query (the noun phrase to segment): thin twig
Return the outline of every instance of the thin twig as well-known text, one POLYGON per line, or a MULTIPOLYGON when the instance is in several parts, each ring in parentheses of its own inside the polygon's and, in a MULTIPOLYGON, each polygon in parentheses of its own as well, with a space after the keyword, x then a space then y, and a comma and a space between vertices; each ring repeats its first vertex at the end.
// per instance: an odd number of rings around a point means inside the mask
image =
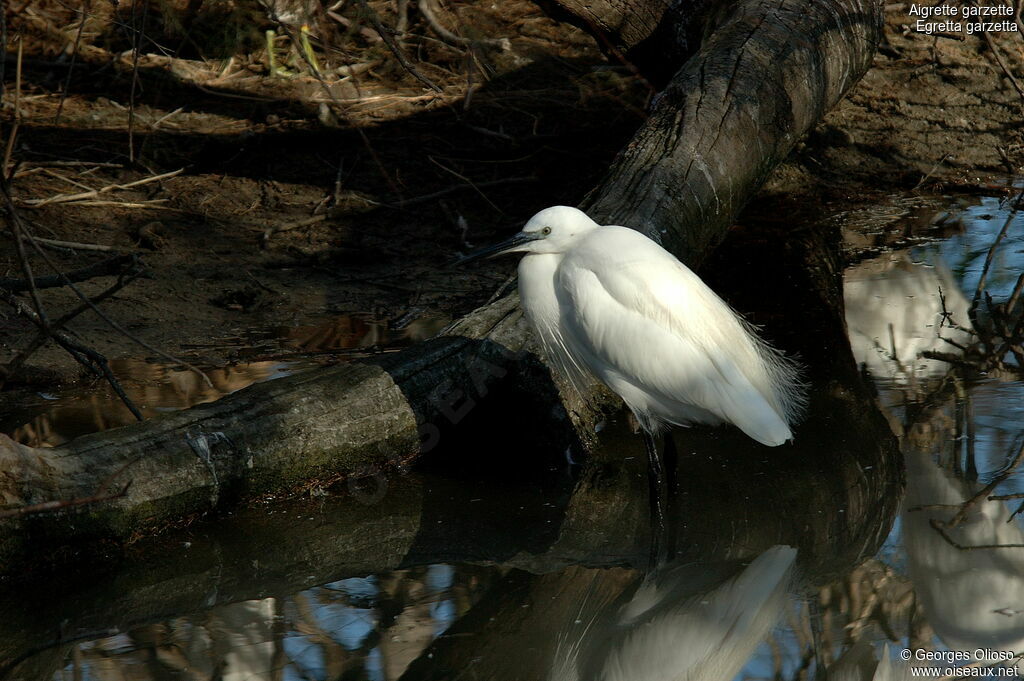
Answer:
POLYGON ((155 130, 162 124, 174 116, 180 113, 185 109, 184 105, 168 113, 157 120, 151 124, 151 128, 155 130))
MULTIPOLYGON (((115 206, 119 208, 133 208, 153 210, 174 210, 162 204, 168 203, 169 199, 154 199, 141 202, 129 202, 106 200, 93 200, 88 199, 73 202, 67 205, 79 207, 115 206)), ((32 206, 24 206, 27 208, 35 208, 32 206)))
POLYGON ((343 356, 350 359, 358 359, 401 352, 403 348, 382 348, 378 346, 371 346, 360 348, 332 348, 316 350, 299 350, 256 355, 246 360, 252 362, 275 361, 288 361, 304 357, 331 356, 343 356))
POLYGON ((48 319, 38 292, 34 284, 35 280, 24 244, 24 238, 28 235, 19 215, 14 209, 13 201, 10 195, 9 186, 5 175, 0 172, 0 191, 7 205, 6 215, 8 224, 13 234, 20 265, 25 280, 29 285, 30 294, 37 314, 44 328, 48 327, 48 319))
POLYGON ((999 50, 992 39, 988 31, 983 31, 983 36, 987 44, 995 59, 1005 75, 1019 95, 1024 104, 1024 89, 1012 73, 1005 63, 999 50))
MULTIPOLYGON (((182 360, 149 344, 126 329, 107 315, 99 308, 91 304, 87 296, 71 282, 67 278, 39 245, 35 244, 30 234, 30 240, 38 253, 56 273, 65 280, 65 285, 71 288, 75 295, 92 309, 94 313, 98 316, 111 328, 138 345, 173 363, 183 367, 194 373, 201 378, 208 387, 213 388, 213 384, 210 378, 200 369, 182 360)), ((9 210, 14 209, 10 205, 9 210)))
POLYGON ((473 183, 455 185, 432 193, 394 202, 387 204, 393 207, 401 208, 420 203, 431 201, 449 194, 468 189, 479 190, 485 188, 502 185, 524 183, 539 182, 538 178, 534 176, 524 176, 473 183))
POLYGON ((1012 315, 1022 291, 1024 288, 1024 271, 1019 276, 1011 295, 1005 305, 1007 316, 1012 315))
POLYGON ((577 17, 585 22, 588 26, 590 35, 597 37, 604 47, 608 51, 639 80, 646 85, 649 90, 649 97, 653 96, 657 90, 651 82, 636 65, 625 56, 621 49, 611 41, 604 30, 594 22, 581 13, 577 17))
POLYGON ((366 0, 357 0, 378 33, 406 71, 426 86, 439 93, 443 92, 443 89, 434 83, 428 78, 417 71, 406 58, 394 40, 390 32, 382 23, 377 14, 369 5, 366 0))
POLYGON ((94 190, 72 194, 59 194, 43 199, 26 199, 19 201, 23 205, 34 208, 55 203, 64 203, 80 201, 95 198, 105 193, 133 188, 150 183, 172 178, 182 173, 185 168, 180 168, 176 170, 123 184, 113 184, 94 190))
MULTIPOLYGON (((19 35, 18 44, 18 49, 16 67, 16 78, 14 108, 14 121, 6 142, 3 158, 3 163, 0 172, 5 178, 9 177, 8 170, 10 166, 12 156, 15 143, 20 126, 21 118, 20 107, 23 52, 24 41, 19 35)), ((14 172, 14 168, 11 168, 11 176, 14 172)))
POLYGON ((137 420, 142 421, 144 417, 127 394, 111 371, 106 357, 78 342, 62 331, 51 329, 41 318, 14 295, 0 288, 0 297, 18 312, 22 316, 30 320, 51 337, 80 363, 95 373, 105 378, 115 392, 137 420))
MULTIPOLYGON (((372 146, 363 126, 356 126, 355 129, 381 175, 395 194, 400 194, 399 188, 388 172, 376 150, 372 146)), ((303 58, 311 68, 311 72, 318 82, 330 103, 334 105, 335 109, 339 112, 345 110, 319 70, 314 68, 304 50, 299 50, 303 58)), ((384 36, 386 31, 374 12, 366 4, 365 0, 359 0, 369 12, 382 36, 384 36)), ((397 50, 396 55, 403 64, 407 64, 401 52, 397 50)), ((392 42, 388 41, 388 46, 392 47, 392 42)), ((437 86, 433 86, 436 90, 441 91, 437 86)), ((413 70, 413 75, 419 75, 413 70)), ((413 68, 409 64, 407 68, 413 68)), ((393 51, 398 49, 393 47, 393 51)))
MULTIPOLYGON (((173 363, 188 369, 200 377, 208 387, 213 388, 213 383, 205 373, 196 367, 173 356, 147 343, 130 332, 107 315, 99 308, 91 304, 88 298, 78 287, 73 284, 29 233, 24 233, 36 251, 56 274, 61 277, 79 299, 90 306, 94 313, 110 327, 138 345, 173 363)), ((0 180, 9 218, 12 225, 21 222, 9 192, 6 181, 0 180)), ((34 279, 29 271, 26 275, 26 281, 34 284, 34 279)), ((103 369, 109 374, 104 358, 103 369)), ((33 285, 31 290, 36 293, 33 285)), ((118 385, 114 390, 120 390, 118 385)))
MULTIPOLYGON (((55 275, 36 277, 33 282, 36 289, 52 288, 64 286, 66 281, 75 282, 81 282, 92 278, 117 274, 122 274, 126 264, 134 265, 138 259, 136 255, 119 255, 80 269, 65 273, 63 276, 55 275)), ((0 287, 15 293, 28 290, 33 286, 23 279, 0 277, 0 287)))
POLYGON ((292 230, 312 225, 323 221, 327 219, 328 215, 324 213, 290 223, 271 227, 264 231, 262 238, 263 243, 266 244, 274 234, 292 230))
POLYGON ((141 29, 136 23, 138 4, 133 2, 132 9, 132 76, 128 106, 128 129, 129 161, 135 163, 134 134, 135 101, 139 84, 139 62, 142 46, 142 40, 148 15, 149 3, 142 3, 142 24, 141 29))
POLYGON ((924 504, 913 506, 907 509, 907 512, 917 512, 929 510, 940 510, 959 509, 962 505, 959 503, 955 504, 924 504))
POLYGON ((62 112, 71 84, 73 72, 76 65, 77 58, 87 17, 91 9, 91 0, 85 0, 84 6, 80 11, 80 22, 78 27, 73 45, 72 52, 64 85, 55 115, 53 124, 58 126, 62 112))
POLYGON ((103 252, 113 252, 119 250, 113 247, 100 244, 93 244, 58 240, 40 237, 33 237, 36 243, 65 251, 70 250, 79 250, 103 252))
POLYGON ((17 177, 36 168, 61 167, 76 167, 99 168, 114 168, 121 169, 125 167, 123 163, 105 162, 75 161, 41 161, 25 164, 30 170, 23 171, 15 176, 17 177))
POLYGON ((912 189, 915 190, 922 186, 934 173, 949 156, 951 155, 947 152, 941 156, 938 160, 932 167, 912 189))
MULTIPOLYGON (((76 317, 89 309, 91 305, 96 305, 110 297, 135 280, 143 275, 144 270, 138 268, 136 271, 123 275, 112 286, 90 299, 90 304, 82 304, 52 322, 51 329, 59 330, 76 317)), ((8 377, 14 375, 23 363, 37 350, 44 345, 49 336, 45 332, 39 332, 33 340, 5 365, 0 367, 0 374, 4 374, 8 377)))
POLYGON ((436 165, 464 182, 478 194, 499 213, 505 216, 505 213, 482 192, 478 185, 468 178, 438 162, 433 156, 428 156, 429 160, 436 165))
POLYGON ((418 8, 430 27, 443 39, 449 43, 463 46, 476 44, 497 47, 506 50, 510 49, 510 43, 507 38, 495 39, 475 39, 462 37, 444 27, 437 16, 436 9, 431 0, 418 0, 418 8))
POLYGON ((126 495, 133 481, 129 481, 119 492, 106 495, 97 495, 75 499, 44 502, 0 511, 0 519, 47 512, 60 511, 79 506, 122 498, 126 495))
POLYGON ((47 168, 38 168, 39 172, 48 176, 54 178, 71 185, 88 191, 92 191, 93 187, 77 181, 63 175, 57 172, 47 168))
POLYGON ((999 548, 1024 548, 1024 543, 998 544, 963 545, 952 538, 946 531, 945 527, 937 520, 931 518, 930 524, 935 531, 948 543, 952 546, 960 550, 998 549, 999 548))
POLYGON ((997 249, 1018 211, 1017 205, 1024 196, 1024 190, 1022 190, 1014 201, 1013 206, 996 238, 989 249, 977 287, 969 310, 969 315, 977 328, 975 313, 985 288, 987 277, 989 271, 997 249))
POLYGON ((982 500, 988 497, 995 488, 1009 477, 1009 476, 1024 458, 1024 444, 1022 444, 1019 449, 1016 455, 1006 467, 991 481, 977 493, 962 504, 960 510, 948 521, 941 523, 946 527, 951 528, 955 527, 964 521, 970 509, 982 500))
POLYGON ((505 279, 505 280, 491 296, 484 305, 490 305, 490 304, 502 297, 517 280, 518 276, 518 272, 514 272, 505 279))

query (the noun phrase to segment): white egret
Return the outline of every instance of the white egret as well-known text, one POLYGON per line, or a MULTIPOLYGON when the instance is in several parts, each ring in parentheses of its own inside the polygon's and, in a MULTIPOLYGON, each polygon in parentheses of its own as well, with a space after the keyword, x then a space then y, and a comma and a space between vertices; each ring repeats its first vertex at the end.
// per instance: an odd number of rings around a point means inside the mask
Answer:
POLYGON ((732 423, 761 444, 779 446, 792 438, 791 426, 804 402, 795 364, 759 338, 751 327, 687 267, 660 246, 637 231, 619 226, 599 226, 580 210, 560 205, 542 210, 528 221, 523 230, 509 239, 469 257, 524 252, 519 268, 520 301, 548 356, 578 389, 584 387, 592 374, 622 398, 648 433, 655 434, 666 424, 680 425, 732 423))
POLYGON ((760 444, 779 446, 792 438, 791 426, 804 404, 795 364, 759 338, 751 327, 686 266, 652 240, 634 230, 619 226, 600 226, 578 209, 559 205, 539 211, 515 236, 463 259, 511 253, 524 253, 518 268, 521 304, 549 359, 581 392, 593 375, 623 399, 643 428, 651 466, 653 517, 661 530, 662 465, 652 439, 667 424, 679 425, 732 423, 760 444))

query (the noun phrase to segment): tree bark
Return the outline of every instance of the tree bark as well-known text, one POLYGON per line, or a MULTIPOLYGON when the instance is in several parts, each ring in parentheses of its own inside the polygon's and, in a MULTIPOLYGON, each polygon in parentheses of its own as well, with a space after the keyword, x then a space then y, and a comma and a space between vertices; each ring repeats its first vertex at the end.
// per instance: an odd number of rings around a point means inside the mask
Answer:
MULTIPOLYGON (((557 404, 551 380, 531 349, 531 337, 513 295, 477 310, 453 325, 442 337, 383 360, 356 363, 258 384, 215 402, 134 425, 80 438, 55 449, 31 449, 0 438, 0 494, 9 511, 0 520, 0 560, 7 570, 15 569, 12 559, 44 541, 96 538, 122 540, 242 498, 250 498, 405 464, 432 447, 511 375, 534 403, 557 404), (18 507, 61 503, 75 518, 19 512, 18 507)), ((637 228, 695 267, 719 244, 739 210, 798 140, 867 71, 881 28, 880 6, 872 0, 740 0, 717 14, 705 44, 674 76, 653 107, 650 117, 584 205, 598 221, 615 222, 637 228)), ((566 394, 566 407, 542 428, 587 440, 591 421, 582 405, 566 394)), ((634 2, 608 0, 609 6, 627 8, 634 2)), ((842 335, 841 314, 831 330, 842 335)))
POLYGON ((649 119, 623 151, 600 186, 593 191, 585 208, 598 222, 629 225, 657 241, 695 268, 724 237, 726 230, 740 210, 794 146, 868 69, 881 34, 881 5, 870 0, 807 2, 800 0, 755 0, 737 3, 723 10, 719 25, 659 96, 649 119))
POLYGON ((561 17, 594 35, 602 49, 613 62, 622 61, 639 70, 650 83, 661 90, 677 69, 699 48, 708 11, 713 4, 712 0, 691 0, 687 2, 669 2, 665 0, 538 0, 549 13, 561 17))

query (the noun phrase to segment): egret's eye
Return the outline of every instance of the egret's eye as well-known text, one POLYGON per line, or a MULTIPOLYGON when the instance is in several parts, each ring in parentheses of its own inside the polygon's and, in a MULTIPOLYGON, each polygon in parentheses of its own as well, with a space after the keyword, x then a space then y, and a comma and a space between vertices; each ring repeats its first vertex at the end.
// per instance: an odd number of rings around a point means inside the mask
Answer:
POLYGON ((544 226, 540 231, 541 235, 546 236, 550 235, 551 231, 552 231, 550 227, 548 226, 544 226))

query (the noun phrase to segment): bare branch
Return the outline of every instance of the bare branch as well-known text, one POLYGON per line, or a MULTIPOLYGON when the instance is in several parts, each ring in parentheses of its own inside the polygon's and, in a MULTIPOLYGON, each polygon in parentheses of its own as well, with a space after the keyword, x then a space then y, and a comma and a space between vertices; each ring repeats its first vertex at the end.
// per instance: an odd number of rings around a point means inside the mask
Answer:
POLYGON ((36 277, 32 284, 23 279, 16 279, 0 277, 0 287, 15 293, 29 290, 33 285, 38 289, 52 288, 66 285, 66 282, 79 282, 98 277, 123 274, 126 266, 135 266, 138 261, 137 255, 120 255, 104 260, 89 266, 60 275, 53 275, 36 277))

